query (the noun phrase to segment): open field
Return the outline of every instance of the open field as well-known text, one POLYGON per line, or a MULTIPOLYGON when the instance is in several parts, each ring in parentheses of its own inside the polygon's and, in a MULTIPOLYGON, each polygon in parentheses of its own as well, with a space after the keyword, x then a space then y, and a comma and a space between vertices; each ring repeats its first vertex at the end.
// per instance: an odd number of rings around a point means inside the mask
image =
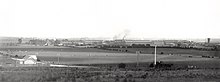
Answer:
MULTIPOLYGON (((161 54, 159 53, 163 52, 163 54, 187 54, 196 55, 200 55, 200 56, 202 55, 206 55, 220 57, 220 51, 207 51, 203 50, 189 49, 173 48, 157 48, 157 54, 161 54)), ((154 53, 154 48, 109 48, 110 51, 123 51, 127 50, 127 52, 131 53, 135 53, 136 51, 140 51, 144 54, 150 54, 154 53)))
MULTIPOLYGON (((59 59, 59 63, 64 64, 94 64, 111 63, 129 63, 136 62, 137 60, 137 54, 131 53, 113 53, 95 52, 62 52, 50 51, 44 52, 46 51, 38 52, 34 51, 31 51, 27 52, 13 52, 12 55, 16 55, 21 56, 33 54, 38 56, 37 57, 41 60, 51 62, 58 63, 58 59, 59 59)), ((189 57, 190 55, 191 54, 173 55, 162 55, 158 54, 157 57, 158 61, 204 61, 215 60, 219 60, 219 58, 204 58, 200 56, 195 56, 189 57)), ((139 62, 152 62, 154 59, 154 55, 152 54, 140 54, 138 58, 139 62)))
MULTIPOLYGON (((138 58, 139 62, 153 62, 154 56, 152 53, 145 53, 148 52, 153 52, 154 50, 155 49, 147 48, 133 48, 135 49, 128 48, 130 52, 130 53, 123 52, 117 51, 105 50, 93 48, 78 48, 58 47, 52 47, 44 46, 34 48, 36 47, 34 46, 24 46, 20 47, 16 46, 17 47, 4 47, 0 48, 0 51, 3 51, 8 53, 14 56, 17 55, 21 57, 21 56, 28 55, 37 55, 40 60, 45 61, 52 63, 69 64, 94 64, 113 63, 133 63, 137 62, 137 54, 131 52, 138 50, 142 51, 142 52, 138 58), (58 60, 59 58, 59 62, 58 60)), ((204 58, 200 56, 203 54, 199 54, 200 52, 195 50, 183 49, 172 49, 162 48, 158 48, 158 52, 164 52, 164 54, 162 54, 158 53, 157 57, 159 62, 160 61, 172 62, 183 61, 189 62, 194 61, 219 61, 219 59, 218 57, 214 58, 204 58), (168 55, 168 53, 173 53, 173 55, 168 55)))
MULTIPOLYGON (((122 63, 136 63, 137 61, 137 56, 136 54, 128 53, 102 53, 94 52, 92 53, 84 52, 44 52, 38 52, 40 53, 36 54, 41 61, 45 61, 51 63, 53 63, 58 64, 56 63, 63 64, 82 64, 86 65, 93 64, 101 64, 108 65, 122 63), (59 56, 59 61, 58 63, 58 58, 59 56), (58 53, 58 55, 56 54, 58 53)), ((197 68, 220 68, 220 59, 218 58, 203 58, 199 56, 187 57, 189 56, 183 55, 158 55, 158 61, 162 61, 166 63, 171 63, 175 65, 176 66, 185 66, 189 65, 193 66, 197 66, 197 68)), ((146 65, 144 66, 148 66, 150 62, 153 62, 154 56, 153 54, 140 54, 139 59, 140 64, 143 63, 146 65)), ((14 61, 7 57, 3 57, 0 57, 2 62, 9 63, 14 63, 14 61)), ((36 52, 28 52, 28 54, 33 54, 36 52)), ((23 54, 16 53, 16 54, 21 55, 23 54)), ((135 65, 136 64, 132 65, 135 66, 135 65)))
POLYGON ((117 53, 117 51, 113 51, 105 50, 94 48, 75 48, 65 47, 49 46, 0 46, 0 51, 5 51, 16 52, 20 51, 21 52, 30 52, 28 51, 43 52, 51 51, 60 52, 105 52, 109 53, 114 52, 112 53, 117 53))
POLYGON ((163 50, 164 54, 157 54, 158 60, 168 64, 173 64, 172 68, 166 69, 153 69, 149 67, 150 63, 153 62, 154 55, 150 53, 141 53, 139 57, 139 62, 138 67, 136 63, 137 61, 137 55, 133 52, 125 52, 104 50, 92 48, 67 48, 63 47, 45 48, 35 48, 31 47, 25 48, 10 48, 0 48, 0 51, 7 53, 12 56, 17 55, 21 57, 25 55, 35 54, 40 60, 45 62, 59 64, 77 65, 90 66, 94 66, 98 68, 85 68, 81 69, 77 68, 61 68, 44 66, 38 67, 14 67, 16 66, 12 63, 16 63, 9 57, 11 56, 6 56, 0 55, 0 60, 1 64, 0 71, 1 69, 0 76, 0 81, 3 82, 19 82, 17 81, 24 82, 156 82, 154 81, 161 82, 208 82, 220 82, 220 60, 218 57, 212 58, 205 58, 198 54, 183 53, 184 50, 179 52, 182 52, 177 54, 178 50, 172 55, 168 55, 167 51, 171 51, 173 50, 164 51, 163 50), (125 63, 126 67, 122 69, 117 67, 119 63, 125 63), (190 69, 189 66, 194 66, 190 69), (8 65, 5 68, 4 65, 8 65), (57 61, 59 57, 59 62, 57 61))

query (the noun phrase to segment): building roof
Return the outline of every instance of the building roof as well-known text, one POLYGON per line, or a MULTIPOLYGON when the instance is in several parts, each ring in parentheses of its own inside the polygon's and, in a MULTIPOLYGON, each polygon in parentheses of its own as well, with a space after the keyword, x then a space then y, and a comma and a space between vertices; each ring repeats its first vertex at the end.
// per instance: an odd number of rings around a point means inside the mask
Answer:
POLYGON ((31 60, 37 61, 37 59, 36 55, 27 55, 23 58, 24 60, 22 61, 31 60))

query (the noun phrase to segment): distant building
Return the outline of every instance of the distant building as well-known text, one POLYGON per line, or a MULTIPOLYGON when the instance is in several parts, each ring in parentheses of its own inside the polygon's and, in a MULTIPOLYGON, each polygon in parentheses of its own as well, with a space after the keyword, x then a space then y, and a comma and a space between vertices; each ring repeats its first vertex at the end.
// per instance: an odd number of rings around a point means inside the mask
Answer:
POLYGON ((29 41, 34 39, 32 38, 22 38, 22 44, 29 44, 29 41))
POLYGON ((204 46, 200 45, 196 45, 191 47, 194 47, 192 48, 199 49, 208 50, 212 50, 216 48, 213 46, 204 46))
POLYGON ((119 39, 118 40, 114 40, 114 44, 112 45, 117 46, 126 46, 125 40, 119 39))
POLYGON ((73 45, 79 46, 83 46, 84 45, 84 41, 80 40, 74 40, 72 41, 73 45))
POLYGON ((22 61, 20 61, 20 64, 37 64, 37 59, 36 55, 28 55, 24 57, 22 61))
POLYGON ((93 45, 102 44, 103 40, 84 40, 84 42, 83 40, 84 44, 89 45, 93 45))
POLYGON ((18 61, 20 65, 21 64, 30 64, 28 65, 33 64, 37 64, 37 56, 35 55, 26 55, 25 57, 21 59, 13 58, 11 59, 18 61))
POLYGON ((170 47, 174 47, 179 46, 177 45, 178 41, 179 40, 164 40, 165 46, 170 47))
POLYGON ((125 44, 131 46, 135 44, 138 45, 146 45, 144 46, 149 45, 153 43, 149 40, 125 40, 125 44))
POLYGON ((63 46, 69 46, 74 44, 70 41, 62 41, 59 43, 63 46))
POLYGON ((102 42, 102 45, 109 45, 110 46, 114 44, 115 42, 111 40, 106 40, 102 42))
POLYGON ((18 38, 10 37, 0 37, 0 46, 16 46, 19 42, 18 43, 18 38))
POLYGON ((154 45, 161 47, 165 46, 165 42, 161 40, 157 40, 152 42, 154 43, 149 46, 156 46, 154 45))
POLYGON ((163 40, 165 44, 169 44, 178 43, 178 40, 163 40))
POLYGON ((30 44, 34 45, 43 46, 47 43, 46 40, 36 39, 32 39, 34 40, 30 40, 29 43, 30 44))

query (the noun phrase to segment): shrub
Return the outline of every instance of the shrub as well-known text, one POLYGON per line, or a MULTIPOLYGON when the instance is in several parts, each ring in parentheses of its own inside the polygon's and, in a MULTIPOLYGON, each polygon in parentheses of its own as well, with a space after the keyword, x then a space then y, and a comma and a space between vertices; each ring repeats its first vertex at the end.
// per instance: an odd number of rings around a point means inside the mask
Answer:
POLYGON ((18 55, 15 55, 16 58, 18 58, 18 55))
POLYGON ((118 68, 125 68, 126 66, 127 65, 123 63, 119 63, 121 64, 118 64, 118 68))

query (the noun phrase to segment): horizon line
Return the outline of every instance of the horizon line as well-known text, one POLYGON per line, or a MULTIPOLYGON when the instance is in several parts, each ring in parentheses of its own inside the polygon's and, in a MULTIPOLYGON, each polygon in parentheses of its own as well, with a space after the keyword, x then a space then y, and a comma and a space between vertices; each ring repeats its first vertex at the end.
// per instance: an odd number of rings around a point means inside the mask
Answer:
MULTIPOLYGON (((18 36, 20 37, 16 36, 0 36, 0 38, 29 38, 44 39, 92 39, 97 40, 95 39, 104 40, 102 39, 107 40, 107 39, 110 40, 108 39, 113 40, 119 40, 124 38, 120 38, 114 39, 111 37, 65 37, 67 38, 63 37, 22 37, 18 36)), ((203 39, 206 40, 207 38, 216 39, 220 39, 220 38, 214 38, 216 37, 211 38, 213 37, 201 38, 157 38, 159 37, 153 38, 154 37, 149 38, 145 37, 141 38, 129 37, 131 38, 125 38, 125 40, 199 40, 203 39)))

